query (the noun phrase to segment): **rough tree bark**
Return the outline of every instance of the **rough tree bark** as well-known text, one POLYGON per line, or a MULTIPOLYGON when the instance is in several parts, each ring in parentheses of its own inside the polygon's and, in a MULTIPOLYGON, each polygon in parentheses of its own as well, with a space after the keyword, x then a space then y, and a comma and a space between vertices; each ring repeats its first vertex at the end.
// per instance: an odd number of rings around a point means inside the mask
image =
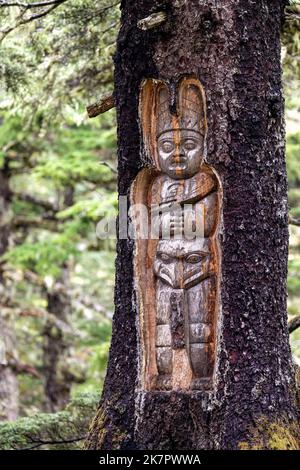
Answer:
MULTIPOLYGON (((19 389, 17 376, 11 364, 16 358, 16 340, 11 319, 9 314, 5 312, 5 308, 7 301, 5 282, 0 263, 0 420, 13 420, 18 417, 19 407, 19 389)), ((11 194, 9 186, 9 170, 4 166, 0 173, 0 257, 4 254, 8 248, 10 232, 11 214, 10 206, 11 194)))
POLYGON ((101 403, 87 442, 88 449, 296 449, 299 442, 293 366, 289 345, 286 306, 286 285, 288 242, 287 185, 284 155, 284 128, 280 57, 280 34, 284 4, 283 0, 223 0, 199 0, 177 1, 123 0, 122 5, 122 21, 116 57, 115 92, 118 120, 119 154, 119 195, 128 195, 132 182, 142 167, 140 126, 138 116, 138 103, 141 81, 148 77, 173 81, 186 74, 194 74, 201 82, 206 93, 208 117, 207 161, 219 174, 223 189, 223 227, 221 236, 222 264, 220 335, 217 356, 217 380, 211 392, 147 392, 137 389, 139 343, 136 318, 137 312, 133 278, 134 242, 120 239, 118 245, 115 301, 116 307, 109 364, 101 403), (138 21, 163 8, 167 13, 167 22, 152 31, 141 31, 137 26, 138 21))

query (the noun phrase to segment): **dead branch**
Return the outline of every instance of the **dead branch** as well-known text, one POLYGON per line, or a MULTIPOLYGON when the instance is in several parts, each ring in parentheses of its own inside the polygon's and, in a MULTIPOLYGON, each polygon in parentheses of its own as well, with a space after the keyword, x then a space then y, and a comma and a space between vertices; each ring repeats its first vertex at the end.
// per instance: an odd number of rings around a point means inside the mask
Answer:
POLYGON ((292 319, 288 322, 288 330, 289 334, 293 333, 294 331, 300 327, 300 316, 298 316, 292 319))
POLYGON ((113 314, 105 309, 104 306, 98 303, 91 297, 87 295, 83 295, 85 296, 81 296, 77 299, 74 302, 78 309, 84 307, 94 311, 102 315, 110 321, 112 320, 113 314))
POLYGON ((29 270, 26 270, 23 275, 24 275, 24 278, 30 282, 37 285, 38 286, 45 288, 45 283, 42 277, 41 277, 35 273, 29 270))
POLYGON ((115 105, 114 95, 113 94, 109 94, 104 96, 97 102, 87 107, 87 111, 89 118, 92 118, 104 113, 116 106, 115 105))
POLYGON ((28 18, 21 21, 20 25, 26 24, 37 19, 41 18, 45 16, 55 9, 61 4, 67 1, 68 0, 61 0, 56 3, 54 3, 47 9, 40 13, 36 14, 33 15, 28 18))
POLYGON ((179 8, 183 6, 186 2, 186 0, 173 0, 173 5, 175 8, 179 8))
POLYGON ((16 310, 16 313, 21 317, 27 317, 40 318, 48 321, 65 334, 79 337, 83 337, 83 334, 73 328, 65 322, 59 319, 58 319, 56 315, 41 308, 36 308, 30 307, 32 308, 28 308, 16 310))
POLYGON ((300 17, 300 5, 295 3, 295 4, 291 2, 291 4, 286 7, 285 12, 285 16, 287 20, 294 21, 294 20, 299 21, 300 17))
POLYGON ((1 35, 0 42, 10 33, 19 27, 35 20, 41 18, 45 16, 64 3, 69 0, 51 0, 43 2, 37 2, 28 4, 23 2, 12 2, 0 0, 0 7, 6 7, 19 6, 20 10, 19 14, 16 16, 14 24, 10 26, 3 30, 0 30, 1 35), (26 17, 26 13, 34 8, 40 8, 43 10, 38 13, 35 13, 28 17, 26 17))
POLYGON ((57 318, 55 314, 48 311, 42 308, 32 307, 25 308, 11 307, 2 307, 2 313, 6 315, 12 315, 22 317, 27 317, 38 318, 42 320, 46 321, 52 324, 66 335, 70 335, 70 336, 82 338, 84 337, 84 333, 74 328, 64 321, 57 318))
POLYGON ((300 13, 286 13, 286 19, 290 21, 299 21, 300 17, 300 13))
POLYGON ((102 161, 100 162, 99 163, 99 164, 105 166, 109 168, 112 172, 117 174, 117 170, 110 165, 109 163, 102 161))
POLYGON ((15 216, 12 221, 12 227, 16 229, 21 228, 35 228, 47 230, 57 232, 58 230, 58 221, 52 218, 41 217, 33 218, 30 219, 24 216, 15 216))
POLYGON ((36 197, 28 194, 20 193, 16 193, 15 191, 14 196, 16 197, 20 200, 26 202, 28 202, 34 205, 40 206, 48 211, 54 212, 58 212, 59 208, 54 204, 50 202, 36 197))
POLYGON ((300 218, 297 218, 289 214, 289 224, 292 225, 296 226, 300 226, 300 218))
POLYGON ((25 448, 20 449, 22 450, 31 450, 35 449, 44 445, 51 445, 68 444, 72 443, 79 442, 86 439, 88 435, 85 435, 85 436, 73 438, 73 439, 53 440, 49 440, 35 439, 31 437, 30 436, 30 441, 35 445, 25 448))
POLYGON ((25 373, 27 374, 37 378, 40 378, 41 376, 40 372, 34 367, 28 364, 22 363, 15 361, 9 361, 8 366, 16 372, 14 373, 21 374, 25 373))
POLYGON ((30 3, 26 3, 18 1, 11 1, 13 2, 8 1, 0 0, 0 7, 14 7, 16 6, 22 8, 29 9, 42 7, 54 5, 62 3, 68 1, 66 0, 51 0, 39 2, 30 3))

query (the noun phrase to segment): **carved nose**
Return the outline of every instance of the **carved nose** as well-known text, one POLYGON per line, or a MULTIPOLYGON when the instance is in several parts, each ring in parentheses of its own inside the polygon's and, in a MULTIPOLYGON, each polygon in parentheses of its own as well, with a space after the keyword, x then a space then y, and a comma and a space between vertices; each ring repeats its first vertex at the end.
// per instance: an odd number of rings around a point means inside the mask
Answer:
POLYGON ((174 269, 174 273, 173 286, 175 289, 182 289, 183 287, 183 265, 182 261, 177 261, 179 262, 175 263, 174 269))
POLYGON ((173 156, 174 159, 183 158, 185 157, 185 152, 182 150, 178 150, 180 151, 176 151, 173 156))
POLYGON ((177 145, 173 155, 173 159, 176 160, 181 159, 185 157, 185 152, 183 148, 184 147, 178 146, 177 145))

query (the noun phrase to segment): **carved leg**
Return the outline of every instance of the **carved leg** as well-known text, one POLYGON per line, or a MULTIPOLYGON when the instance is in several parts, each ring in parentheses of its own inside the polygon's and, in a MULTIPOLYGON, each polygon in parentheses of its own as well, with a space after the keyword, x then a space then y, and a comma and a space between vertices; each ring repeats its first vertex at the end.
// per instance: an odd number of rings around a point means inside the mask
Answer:
POLYGON ((170 322, 171 315, 170 300, 171 289, 159 281, 158 280, 157 287, 156 326, 156 359, 158 372, 157 385, 158 389, 168 390, 171 389, 172 363, 171 329, 170 322))
POLYGON ((202 387, 204 382, 209 382, 212 376, 213 372, 214 342, 214 324, 213 324, 215 305, 215 285, 214 278, 212 277, 189 290, 187 295, 189 308, 189 341, 190 361, 194 377, 193 384, 193 388, 198 389, 202 387))
POLYGON ((182 289, 173 289, 170 296, 171 312, 171 336, 173 352, 173 364, 172 385, 173 389, 189 389, 191 385, 192 373, 189 356, 189 324, 188 307, 186 290, 182 289))

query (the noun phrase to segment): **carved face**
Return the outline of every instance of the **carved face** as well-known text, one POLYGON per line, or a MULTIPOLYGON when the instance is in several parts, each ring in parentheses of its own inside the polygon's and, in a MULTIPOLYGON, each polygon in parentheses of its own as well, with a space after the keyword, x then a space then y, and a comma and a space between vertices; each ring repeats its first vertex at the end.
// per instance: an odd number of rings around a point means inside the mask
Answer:
POLYGON ((211 247, 211 243, 209 239, 204 239, 192 241, 170 239, 172 240, 162 240, 158 243, 156 256, 154 264, 154 273, 164 283, 175 289, 188 289, 198 284, 203 280, 210 276, 210 262, 211 258, 210 253, 211 247))
POLYGON ((200 133, 192 130, 185 129, 173 130, 165 132, 158 137, 158 154, 161 171, 174 179, 185 179, 194 176, 199 170, 203 160, 204 138, 200 133))

